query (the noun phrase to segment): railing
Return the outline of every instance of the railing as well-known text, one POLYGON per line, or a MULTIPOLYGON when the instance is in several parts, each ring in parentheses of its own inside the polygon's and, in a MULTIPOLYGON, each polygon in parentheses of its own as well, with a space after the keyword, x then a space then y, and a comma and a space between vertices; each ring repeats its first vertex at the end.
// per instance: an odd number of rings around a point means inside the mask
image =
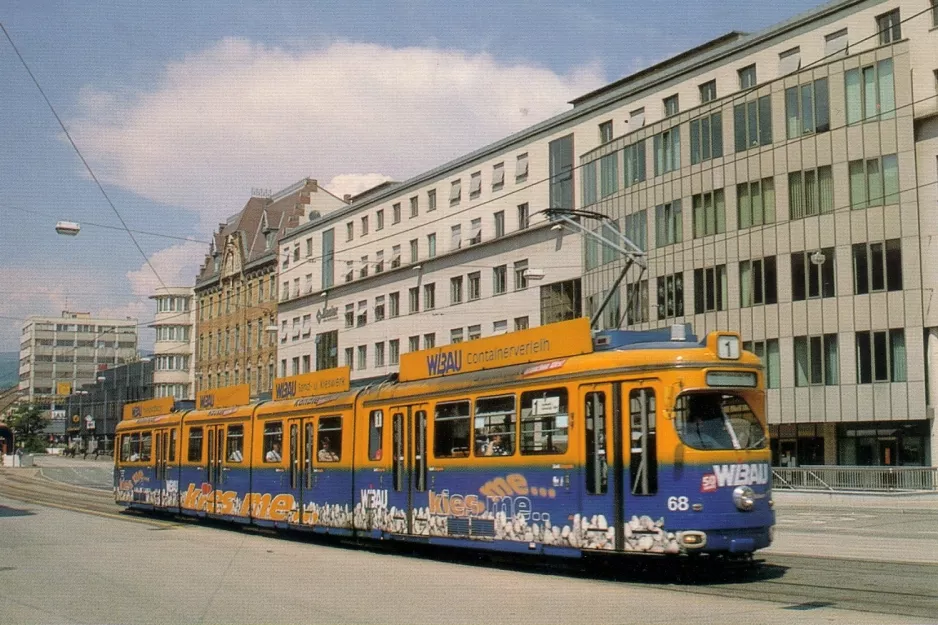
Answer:
POLYGON ((911 491, 929 491, 938 490, 938 467, 867 467, 845 466, 804 466, 796 468, 773 467, 773 488, 781 490, 863 491, 882 492, 911 491))

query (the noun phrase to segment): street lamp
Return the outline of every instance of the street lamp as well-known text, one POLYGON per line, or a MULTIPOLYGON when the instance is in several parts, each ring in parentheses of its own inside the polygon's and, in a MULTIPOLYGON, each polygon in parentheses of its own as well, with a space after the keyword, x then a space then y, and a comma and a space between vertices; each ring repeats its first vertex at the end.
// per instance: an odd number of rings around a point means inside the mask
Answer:
POLYGON ((104 376, 97 376, 97 381, 101 383, 104 391, 103 426, 103 442, 105 450, 107 452, 108 418, 109 407, 108 400, 108 389, 106 384, 107 378, 104 376))

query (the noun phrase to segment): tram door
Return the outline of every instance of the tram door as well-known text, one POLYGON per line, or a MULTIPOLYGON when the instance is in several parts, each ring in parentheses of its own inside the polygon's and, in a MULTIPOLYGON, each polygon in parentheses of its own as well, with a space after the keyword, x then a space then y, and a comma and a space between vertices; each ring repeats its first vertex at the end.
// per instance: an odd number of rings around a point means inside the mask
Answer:
POLYGON ((289 491, 292 495, 296 504, 297 516, 290 519, 291 523, 311 524, 312 520, 304 510, 306 504, 313 500, 317 476, 314 461, 316 417, 300 419, 292 419, 287 422, 289 446, 289 491))
POLYGON ((223 465, 225 436, 223 426, 210 426, 205 428, 207 461, 206 480, 211 487, 211 497, 204 511, 210 514, 215 514, 218 501, 218 490, 224 490, 224 469, 223 465))
POLYGON ((157 505, 161 507, 174 507, 178 505, 178 477, 175 470, 176 460, 177 430, 173 428, 166 428, 155 431, 155 438, 154 453, 156 486, 160 494, 160 499, 157 505), (170 482, 173 482, 174 489, 169 488, 170 482))
POLYGON ((427 476, 427 408, 424 404, 391 408, 392 422, 392 480, 393 500, 398 502, 399 517, 395 519, 407 534, 429 534, 429 527, 426 519, 417 519, 413 509, 426 506, 427 476))
POLYGON ((603 515, 608 523, 616 528, 616 548, 620 549, 624 543, 623 526, 625 512, 624 503, 623 423, 620 397, 621 383, 581 385, 579 396, 583 423, 584 467, 582 477, 584 481, 582 510, 588 515, 603 515))

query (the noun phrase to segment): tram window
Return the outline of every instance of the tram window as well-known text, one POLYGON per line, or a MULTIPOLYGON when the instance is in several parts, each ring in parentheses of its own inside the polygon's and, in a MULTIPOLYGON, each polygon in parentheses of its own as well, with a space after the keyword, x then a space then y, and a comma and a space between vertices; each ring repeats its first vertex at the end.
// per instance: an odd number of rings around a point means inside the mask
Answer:
POLYGON ((335 416, 331 417, 321 417, 319 420, 317 458, 319 462, 339 462, 341 455, 342 431, 342 420, 341 416, 335 416))
POLYGON ((192 427, 189 432, 188 451, 187 458, 188 462, 202 462, 203 430, 201 427, 192 427))
POLYGON ((476 404, 474 423, 475 435, 475 456, 506 456, 514 454, 516 431, 516 413, 515 396, 506 396, 477 399, 476 404))
POLYGON ((369 460, 382 460, 383 435, 383 411, 379 410, 374 410, 370 412, 369 425, 369 460))
POLYGON ((123 462, 128 462, 132 453, 132 435, 126 434, 121 436, 120 455, 120 460, 123 462))
POLYGON ((176 462, 176 457, 177 435, 178 433, 176 429, 170 430, 170 439, 168 457, 168 462, 176 462))
POLYGON ((226 457, 228 462, 235 463, 239 463, 243 462, 244 436, 244 425, 232 425, 227 427, 226 444, 226 457))
POLYGON ((675 427, 682 441, 689 446, 698 449, 761 449, 766 447, 766 439, 762 423, 741 396, 717 392, 705 392, 680 395, 675 405, 675 427))
POLYGON ((468 457, 470 447, 470 401, 465 401, 436 404, 434 422, 434 457, 439 458, 468 457))
POLYGON ((652 495, 658 492, 658 475, 656 423, 656 397, 653 389, 649 388, 633 389, 629 392, 630 462, 629 468, 631 492, 635 495, 652 495))
POLYGON ((283 432, 282 423, 278 421, 279 422, 265 423, 264 428, 263 445, 264 461, 267 463, 278 463, 282 461, 282 446, 283 432))
POLYGON ((526 392, 521 395, 521 453, 525 455, 546 454, 561 454, 567 452, 569 423, 568 402, 568 394, 565 387, 540 391, 526 392))
POLYGON ((605 423, 606 417, 606 394, 602 392, 591 392, 586 394, 584 403, 586 431, 586 478, 587 492, 591 494, 606 494, 608 487, 608 465, 607 461, 605 423))
POLYGON ((145 462, 150 460, 152 447, 152 432, 144 432, 141 437, 141 440, 139 452, 139 460, 145 462))

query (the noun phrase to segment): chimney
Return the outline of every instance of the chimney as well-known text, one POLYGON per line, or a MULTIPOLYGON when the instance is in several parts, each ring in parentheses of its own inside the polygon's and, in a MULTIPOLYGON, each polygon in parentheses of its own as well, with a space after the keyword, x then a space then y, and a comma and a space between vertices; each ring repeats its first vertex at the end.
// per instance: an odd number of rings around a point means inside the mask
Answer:
POLYGON ((351 194, 344 194, 343 199, 343 201, 347 204, 349 204, 351 201, 351 194))

